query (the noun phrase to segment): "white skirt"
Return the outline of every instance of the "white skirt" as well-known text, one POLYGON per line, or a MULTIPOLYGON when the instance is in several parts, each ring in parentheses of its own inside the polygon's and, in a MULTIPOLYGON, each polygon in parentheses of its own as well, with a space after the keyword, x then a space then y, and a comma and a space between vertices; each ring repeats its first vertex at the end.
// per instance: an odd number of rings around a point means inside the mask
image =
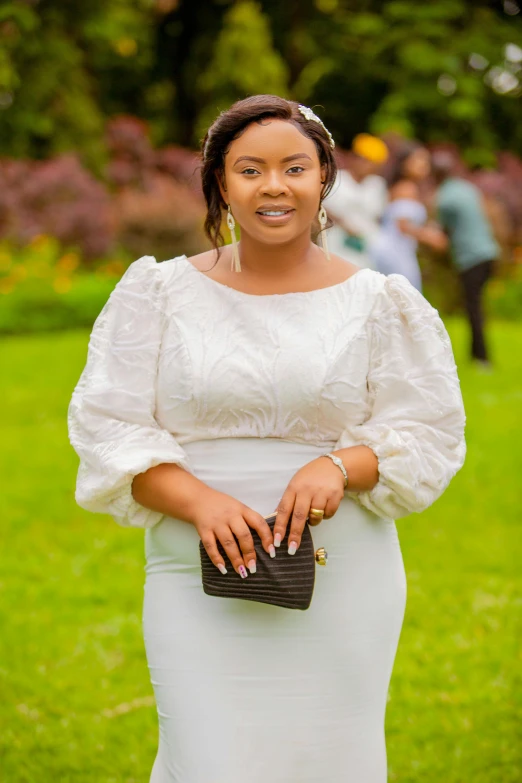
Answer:
MULTIPOLYGON (((312 606, 304 612, 245 601, 207 596, 202 590, 197 531, 189 524, 167 517, 146 533, 146 577, 143 621, 147 657, 158 709, 160 741, 150 783, 383 783, 387 780, 384 723, 388 689, 405 610, 406 584, 404 569, 395 523, 380 519, 345 498, 334 517, 311 529, 316 547, 324 546, 330 554, 327 567, 318 567, 312 606)), ((273 439, 240 438, 197 442, 185 445, 196 475, 209 485, 235 497, 265 515, 273 511, 291 477, 301 466, 323 453, 328 448, 273 439)))

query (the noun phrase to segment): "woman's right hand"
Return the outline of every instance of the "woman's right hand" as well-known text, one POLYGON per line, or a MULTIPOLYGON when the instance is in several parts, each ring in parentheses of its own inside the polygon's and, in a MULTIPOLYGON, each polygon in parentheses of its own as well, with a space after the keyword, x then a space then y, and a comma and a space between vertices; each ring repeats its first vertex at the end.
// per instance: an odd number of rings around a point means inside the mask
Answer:
POLYGON ((256 530, 262 542, 263 548, 274 558, 276 554, 272 532, 264 517, 233 497, 207 487, 199 494, 195 507, 191 510, 190 521, 194 525, 211 560, 222 573, 226 573, 226 567, 216 542, 221 544, 237 573, 244 579, 248 576, 247 569, 253 574, 256 570, 256 555, 251 530, 256 530))

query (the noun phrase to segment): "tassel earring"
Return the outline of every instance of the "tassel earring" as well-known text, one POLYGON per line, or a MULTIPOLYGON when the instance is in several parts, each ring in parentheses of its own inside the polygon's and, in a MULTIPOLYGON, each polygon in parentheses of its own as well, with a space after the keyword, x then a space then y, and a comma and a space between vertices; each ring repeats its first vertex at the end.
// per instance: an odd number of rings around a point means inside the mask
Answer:
POLYGON ((227 225, 230 231, 232 247, 232 252, 231 271, 241 272, 241 266, 235 228, 235 221, 231 211, 230 205, 228 205, 227 218, 227 225))
POLYGON ((320 232, 322 248, 325 255, 328 261, 330 261, 330 256, 328 246, 326 231, 325 231, 328 219, 326 211, 324 205, 321 205, 318 216, 318 218, 321 228, 320 232))

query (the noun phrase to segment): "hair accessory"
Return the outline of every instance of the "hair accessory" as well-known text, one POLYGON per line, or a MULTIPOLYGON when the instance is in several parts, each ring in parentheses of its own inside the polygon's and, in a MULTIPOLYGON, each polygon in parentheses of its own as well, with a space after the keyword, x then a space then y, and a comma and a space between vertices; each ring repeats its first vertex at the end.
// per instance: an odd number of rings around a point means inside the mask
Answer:
POLYGON ((331 261, 328 247, 327 236, 325 232, 326 227, 328 219, 327 214, 324 205, 321 205, 318 215, 318 219, 321 227, 320 231, 320 235, 322 247, 324 253, 328 261, 331 261))
POLYGON ((230 231, 232 247, 232 254, 231 271, 241 272, 241 266, 235 228, 235 221, 231 211, 230 205, 228 205, 227 218, 227 225, 230 231))
POLYGON ((335 147, 335 143, 333 138, 331 134, 326 127, 320 118, 309 108, 303 105, 298 105, 298 111, 304 116, 306 120, 316 122, 322 126, 329 139, 329 143, 332 149, 336 148, 335 147))

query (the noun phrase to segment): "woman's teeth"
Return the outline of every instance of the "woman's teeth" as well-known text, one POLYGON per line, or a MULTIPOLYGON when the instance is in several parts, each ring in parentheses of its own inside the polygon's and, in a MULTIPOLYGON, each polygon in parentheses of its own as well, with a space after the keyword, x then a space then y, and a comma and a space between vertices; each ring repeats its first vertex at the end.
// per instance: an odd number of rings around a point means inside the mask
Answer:
POLYGON ((259 215, 260 214, 267 216, 281 216, 286 214, 291 210, 283 210, 281 211, 260 211, 259 215))

